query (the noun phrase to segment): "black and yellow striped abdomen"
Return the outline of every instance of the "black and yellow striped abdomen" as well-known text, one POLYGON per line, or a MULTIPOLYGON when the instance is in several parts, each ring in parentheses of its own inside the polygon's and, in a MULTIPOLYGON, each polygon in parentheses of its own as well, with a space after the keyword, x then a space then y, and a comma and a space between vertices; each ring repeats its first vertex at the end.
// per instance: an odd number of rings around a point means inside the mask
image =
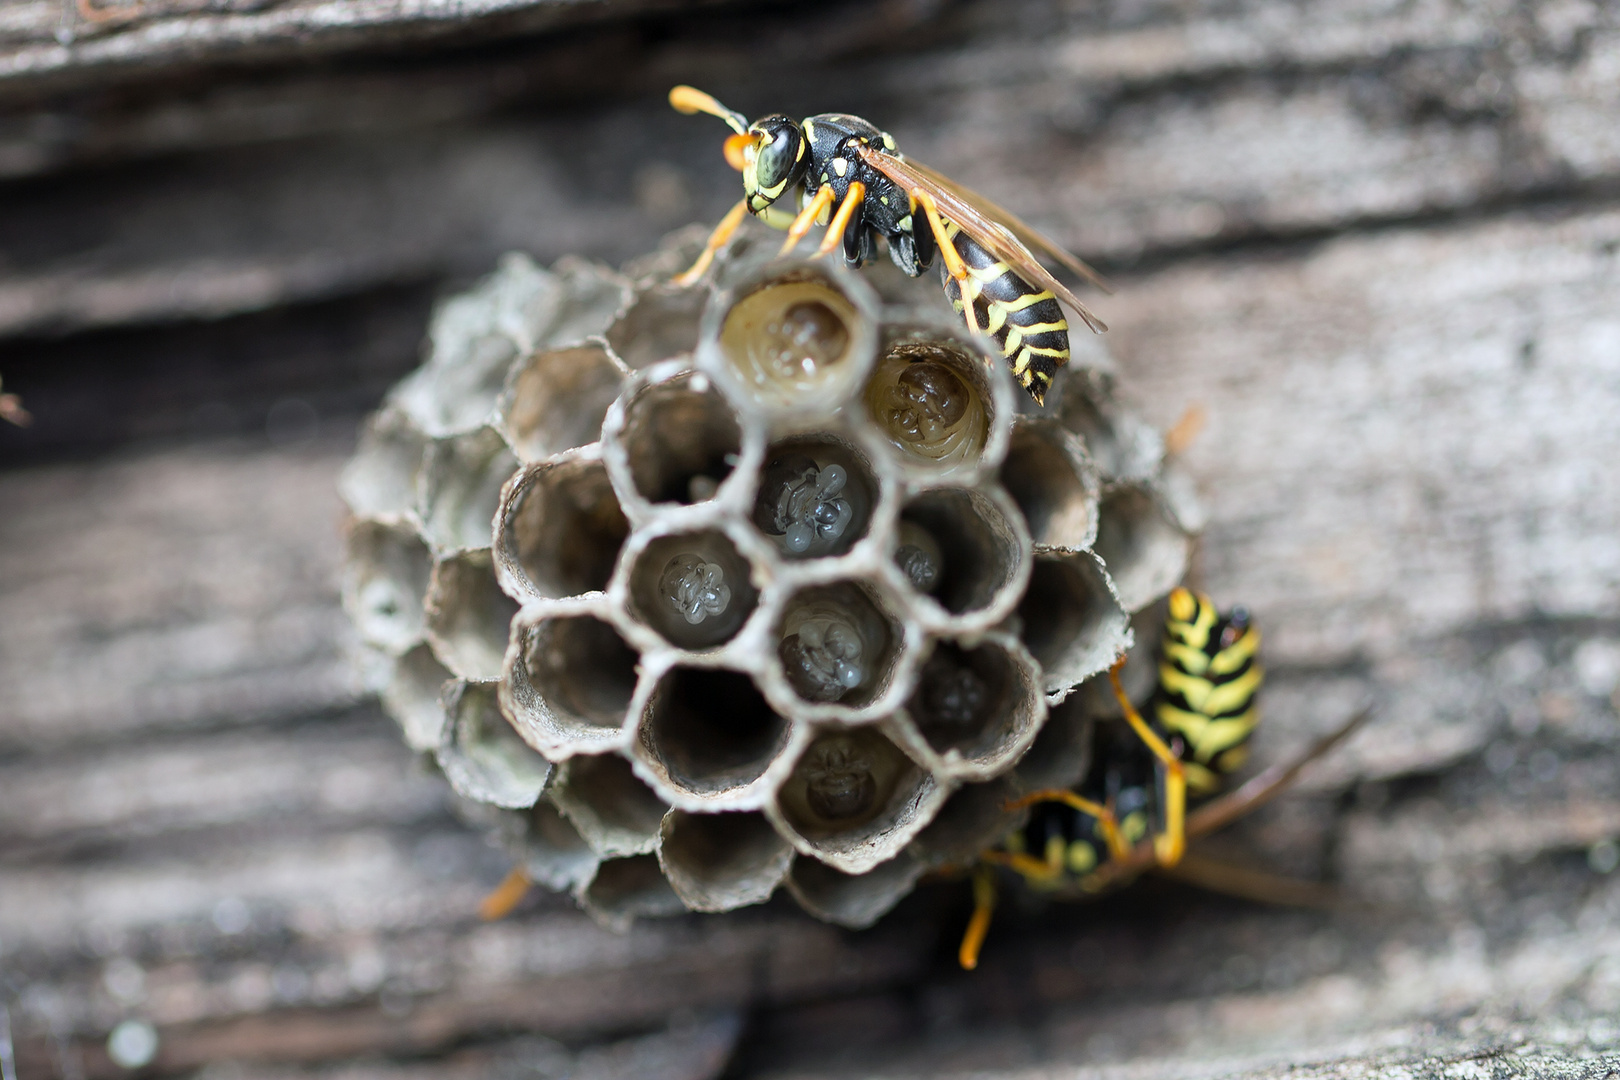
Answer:
POLYGON ((1244 608, 1236 608, 1222 617, 1207 597, 1180 587, 1172 592, 1159 665, 1159 687, 1153 708, 1159 728, 1185 742, 1189 789, 1205 793, 1220 787, 1220 776, 1241 766, 1247 755, 1247 744, 1259 717, 1256 697, 1264 675, 1256 659, 1261 637, 1244 608))
MULTIPOLYGON (((1040 404, 1058 369, 1069 362, 1068 324, 1053 293, 1029 283, 949 221, 944 229, 971 274, 967 283, 978 327, 992 336, 1018 381, 1040 404)), ((960 286, 941 266, 946 294, 959 314, 964 311, 960 286)))

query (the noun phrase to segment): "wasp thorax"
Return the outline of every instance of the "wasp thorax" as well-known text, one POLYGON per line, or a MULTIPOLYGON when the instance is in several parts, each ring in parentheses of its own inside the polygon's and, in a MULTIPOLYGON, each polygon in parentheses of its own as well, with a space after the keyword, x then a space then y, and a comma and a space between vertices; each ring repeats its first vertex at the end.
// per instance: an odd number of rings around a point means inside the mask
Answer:
POLYGON ((664 568, 659 585, 661 595, 673 610, 689 624, 696 625, 713 616, 723 615, 730 603, 732 592, 726 582, 723 568, 718 563, 706 562, 699 556, 691 553, 682 553, 673 557, 664 568))
POLYGON ((849 530, 854 517, 853 507, 845 492, 849 479, 847 469, 837 464, 819 466, 810 456, 794 454, 773 461, 765 472, 755 510, 755 523, 767 534, 783 537, 783 545, 790 554, 810 554, 834 547, 849 530))
POLYGON ((896 345, 880 358, 866 392, 868 411, 890 441, 908 455, 949 465, 974 461, 982 454, 988 436, 989 420, 981 395, 954 364, 962 361, 952 350, 936 343, 908 341, 896 345))
POLYGON ((851 738, 834 736, 822 740, 812 747, 801 767, 805 782, 805 801, 811 811, 829 824, 859 818, 872 811, 877 799, 877 785, 872 761, 851 738))
POLYGON ((944 557, 940 545, 930 533, 912 521, 902 520, 899 527, 899 542, 893 559, 915 589, 923 593, 931 593, 939 584, 944 573, 944 557))
POLYGON ((779 652, 789 683, 800 696, 810 701, 837 701, 863 682, 867 674, 864 641, 853 619, 834 608, 818 606, 798 613, 785 627, 788 631, 779 645, 779 652))

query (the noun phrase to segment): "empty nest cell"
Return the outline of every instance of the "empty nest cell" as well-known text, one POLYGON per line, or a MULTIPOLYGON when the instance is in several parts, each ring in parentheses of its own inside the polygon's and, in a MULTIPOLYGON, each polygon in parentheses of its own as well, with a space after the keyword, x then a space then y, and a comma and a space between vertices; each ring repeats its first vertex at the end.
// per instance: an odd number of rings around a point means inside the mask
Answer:
POLYGON ((863 929, 873 924, 911 890, 924 870, 922 864, 904 854, 876 865, 863 874, 849 874, 812 859, 800 859, 795 862, 787 880, 787 886, 800 905, 817 917, 851 929, 863 929))
POLYGON ((668 807, 635 775, 629 762, 616 754, 578 755, 561 764, 548 797, 573 824, 581 836, 598 855, 614 857, 653 852, 658 843, 660 826, 668 807))
POLYGON ((372 417, 362 433, 355 455, 344 469, 339 484, 341 494, 357 516, 396 523, 407 519, 416 509, 418 492, 417 486, 428 441, 401 412, 385 409, 372 417))
POLYGON ((678 666, 663 675, 643 711, 638 749, 643 759, 670 788, 677 804, 689 807, 723 797, 739 800, 759 781, 787 744, 790 724, 774 711, 747 674, 730 670, 678 666))
POLYGON ((1103 497, 1094 552, 1105 561, 1120 601, 1127 611, 1136 611, 1168 593, 1186 572, 1192 539, 1177 525, 1159 499, 1148 488, 1132 485, 1118 488, 1103 497))
POLYGON ((1085 550, 1091 546, 1097 531, 1098 481, 1080 438, 1050 420, 1023 421, 1014 427, 1008 452, 1000 472, 1000 480, 1023 514, 1034 544, 1069 551, 1085 550))
POLYGON ((701 315, 708 295, 706 290, 654 288, 640 295, 606 333, 606 339, 615 352, 630 369, 639 370, 678 356, 690 355, 697 346, 701 315))
POLYGON ((497 571, 508 594, 528 598, 560 598, 602 590, 607 585, 621 547, 629 532, 629 524, 613 491, 606 470, 598 459, 585 457, 528 467, 511 482, 502 501, 496 551, 497 571))
POLYGON ((620 392, 624 372, 602 345, 588 344, 569 348, 539 351, 512 371, 499 404, 498 427, 521 461, 532 462, 597 441, 607 410, 620 392))
POLYGON ((421 480, 421 513, 424 536, 437 551, 489 548, 503 485, 518 467, 518 461, 493 429, 483 428, 466 435, 434 441, 427 449, 421 480))
POLYGON ((880 488, 868 458, 849 443, 832 435, 805 435, 782 440, 767 448, 752 516, 755 526, 788 558, 796 559, 832 556, 847 552, 867 533, 880 488))
POLYGON ((531 880, 557 891, 573 889, 590 880, 599 865, 598 857, 570 823, 548 801, 540 800, 522 814, 519 842, 523 866, 531 880))
POLYGON ((608 924, 623 927, 638 917, 656 917, 677 914, 686 908, 663 874, 656 856, 648 854, 603 861, 580 895, 581 903, 608 924))
POLYGON ((347 534, 348 557, 343 592, 344 604, 363 641, 395 655, 403 653, 421 640, 424 627, 424 601, 433 562, 427 547, 411 530, 370 522, 353 522, 347 534))
POLYGON ((500 712, 495 684, 457 681, 445 695, 445 708, 450 721, 447 739, 439 747, 436 759, 453 788, 465 797, 499 807, 516 809, 533 806, 553 769, 549 761, 525 744, 500 712))
POLYGON ((632 613, 678 648, 700 650, 718 646, 734 637, 757 605, 758 593, 752 582, 752 568, 729 538, 717 531, 709 530, 655 537, 635 556, 629 577, 629 600, 632 613))
POLYGON ((469 551, 440 561, 434 566, 426 601, 426 633, 436 653, 454 674, 472 680, 495 680, 500 677, 510 633, 510 623, 519 606, 502 592, 495 577, 491 553, 486 550, 469 551))
POLYGON ((792 848, 779 836, 763 814, 756 812, 731 812, 700 815, 673 810, 664 821, 659 858, 673 888, 690 909, 700 911, 725 911, 767 900, 787 874, 792 858, 792 848))
POLYGON ((903 629, 876 592, 862 583, 846 581, 804 588, 786 600, 776 634, 777 656, 789 687, 805 702, 835 703, 857 709, 872 703, 888 688, 903 644, 903 629))
POLYGON ((617 741, 636 687, 638 657, 612 626, 593 611, 552 607, 525 610, 514 620, 513 643, 501 684, 504 704, 515 724, 531 744, 556 755, 588 751, 617 741))
POLYGON ((1047 693, 1065 693, 1083 680, 1107 668, 1129 641, 1129 619, 1113 595, 1106 575, 1095 557, 1083 553, 1074 555, 1039 554, 1034 558, 1029 586, 1018 608, 1024 644, 1045 672, 1044 684, 1047 693))
POLYGON ((703 376, 688 373, 641 389, 626 405, 621 429, 617 433, 636 492, 649 503, 691 504, 711 499, 739 461, 742 449, 742 432, 736 413, 703 376))
POLYGON ((428 645, 424 643, 413 648, 398 659, 380 695, 386 709, 400 725, 407 745, 413 750, 431 752, 440 745, 446 722, 441 696, 444 686, 454 676, 437 659, 428 645))

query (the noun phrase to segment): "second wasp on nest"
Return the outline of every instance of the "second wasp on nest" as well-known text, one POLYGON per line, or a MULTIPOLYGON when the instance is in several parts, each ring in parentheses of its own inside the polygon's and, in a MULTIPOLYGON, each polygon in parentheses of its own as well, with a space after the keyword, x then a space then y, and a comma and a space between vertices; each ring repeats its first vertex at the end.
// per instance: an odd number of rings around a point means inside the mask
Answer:
MULTIPOLYGON (((546 271, 520 255, 434 316, 427 361, 389 394, 343 477, 352 517, 343 599, 365 647, 366 675, 412 747, 432 755, 455 791, 499 828, 519 864, 485 911, 509 910, 532 882, 568 892, 608 923, 684 910, 727 911, 787 890, 809 913, 852 928, 873 923, 928 873, 973 868, 979 904, 962 957, 971 962, 987 925, 997 865, 1040 887, 1098 889, 1180 856, 1184 839, 1259 798, 1250 786, 1185 816, 1180 792, 1232 767, 1251 719, 1212 704, 1210 694, 1252 694, 1259 670, 1224 671, 1255 639, 1184 591, 1172 598, 1170 666, 1231 690, 1181 690, 1125 729, 1108 720, 1113 672, 1184 576, 1198 512, 1166 477, 1163 441, 1115 402, 1105 362, 1076 364, 1041 416, 1025 415, 999 339, 971 332, 908 274, 875 280, 829 261, 777 257, 762 230, 734 223, 702 250, 699 280, 677 273, 698 252, 688 243, 618 272, 570 259, 546 271), (1131 734, 1093 768, 1093 720, 1131 734), (1133 817, 1127 805, 1156 769, 1168 796, 1133 817)), ((765 140, 749 137, 754 183, 772 179, 765 140)), ((834 230, 863 254, 871 233, 834 230)), ((907 272, 927 263, 918 232, 907 272)))

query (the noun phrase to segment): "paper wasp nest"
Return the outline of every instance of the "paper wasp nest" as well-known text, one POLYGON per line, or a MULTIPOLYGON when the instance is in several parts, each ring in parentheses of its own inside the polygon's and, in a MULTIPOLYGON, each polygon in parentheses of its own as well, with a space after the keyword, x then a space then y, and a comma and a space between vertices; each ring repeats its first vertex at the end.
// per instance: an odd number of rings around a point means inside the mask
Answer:
POLYGON ((818 261, 767 259, 779 237, 744 228, 703 285, 681 290, 667 280, 692 250, 671 247, 621 274, 569 259, 546 271, 519 255, 435 315, 427 358, 371 420, 341 485, 352 510, 344 600, 364 644, 369 677, 412 748, 431 755, 463 799, 499 809, 504 834, 536 881, 570 892, 608 922, 687 909, 716 912, 762 901, 782 886, 815 915, 854 927, 876 920, 930 867, 964 863, 1017 822, 1000 807, 1020 789, 1077 783, 1089 755, 1088 694, 1072 694, 1131 642, 1131 616, 1166 593, 1185 573, 1193 511, 1162 474, 1159 436, 1116 406, 1100 345, 1075 334, 1076 359, 1039 417, 994 352, 965 332, 934 282, 818 261))

